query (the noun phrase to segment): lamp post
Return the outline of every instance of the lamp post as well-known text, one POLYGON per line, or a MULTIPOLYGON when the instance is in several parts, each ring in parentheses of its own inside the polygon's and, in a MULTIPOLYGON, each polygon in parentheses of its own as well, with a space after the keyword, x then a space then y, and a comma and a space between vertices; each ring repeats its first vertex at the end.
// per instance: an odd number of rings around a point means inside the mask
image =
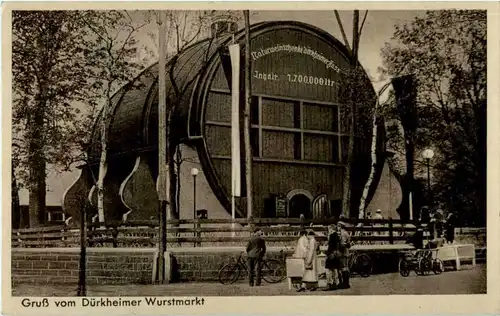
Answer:
POLYGON ((427 170, 427 187, 428 191, 429 203, 431 203, 431 194, 430 175, 430 160, 433 158, 434 154, 433 150, 431 149, 425 149, 422 154, 423 158, 426 160, 427 170))
MULTIPOLYGON (((198 174, 199 170, 196 168, 192 168, 191 170, 191 174, 193 178, 193 221, 194 229, 195 231, 196 229, 196 178, 198 174)), ((194 246, 196 247, 196 239, 194 242, 194 246)), ((196 236, 196 234, 194 230, 194 233, 193 235, 196 236)))

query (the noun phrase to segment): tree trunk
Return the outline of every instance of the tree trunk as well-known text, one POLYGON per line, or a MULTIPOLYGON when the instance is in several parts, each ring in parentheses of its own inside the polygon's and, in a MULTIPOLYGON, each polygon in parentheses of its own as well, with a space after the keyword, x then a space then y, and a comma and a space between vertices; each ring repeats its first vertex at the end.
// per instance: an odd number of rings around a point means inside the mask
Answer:
POLYGON ((409 194, 414 192, 415 181, 414 180, 414 144, 413 137, 414 133, 412 130, 405 141, 406 153, 406 162, 407 166, 406 177, 406 183, 407 189, 405 195, 405 199, 408 203, 402 209, 404 210, 404 214, 400 214, 401 217, 406 218, 407 215, 409 219, 409 211, 410 207, 409 205, 410 201, 409 198, 409 194))
POLYGON ((350 218, 350 204, 351 206, 350 199, 351 193, 350 186, 351 178, 350 180, 351 172, 351 166, 354 148, 354 116, 352 106, 349 110, 349 133, 348 150, 345 164, 343 182, 343 188, 342 211, 342 217, 346 218, 350 218))
POLYGON ((177 181, 176 186, 176 190, 175 201, 177 213, 176 218, 179 219, 180 217, 180 199, 181 181, 181 177, 180 177, 182 161, 182 155, 180 145, 177 146, 176 157, 176 168, 177 175, 176 179, 177 181))
MULTIPOLYGON (((171 144, 170 133, 172 110, 167 111, 166 98, 166 69, 165 54, 166 56, 165 43, 166 25, 165 16, 163 11, 158 11, 159 43, 158 94, 158 173, 157 188, 159 203, 159 228, 158 259, 157 263, 158 271, 156 276, 156 280, 161 283, 169 281, 169 276, 165 275, 164 264, 165 259, 164 255, 167 248, 167 219, 172 208, 169 203, 170 189, 169 170, 170 157, 169 152, 171 144)), ((173 62, 170 71, 171 79, 173 79, 172 68, 175 66, 173 62)), ((175 80, 171 80, 174 87, 175 87, 175 80)))
POLYGON ((352 45, 351 68, 349 76, 349 98, 348 102, 349 106, 349 133, 348 150, 347 154, 343 180, 342 216, 346 218, 350 218, 351 198, 351 170, 354 153, 354 143, 355 125, 354 127, 357 103, 354 100, 355 95, 354 90, 354 86, 356 82, 357 70, 357 56, 359 36, 359 11, 354 9, 353 18, 353 38, 352 45))
POLYGON ((176 149, 178 146, 174 145, 171 151, 168 159, 169 181, 170 181, 169 192, 170 196, 169 199, 171 207, 170 208, 170 219, 178 219, 178 206, 176 197, 177 195, 177 185, 178 173, 177 173, 175 157, 176 149))
POLYGON ((11 181, 12 206, 11 205, 12 211, 12 229, 17 229, 21 228, 22 218, 20 207, 19 194, 19 189, 17 185, 17 182, 15 177, 14 166, 12 166, 12 177, 11 181))
POLYGON ((375 175, 377 160, 377 130, 378 132, 377 120, 378 100, 376 106, 374 110, 373 119, 373 129, 372 133, 371 154, 371 169, 370 174, 365 185, 362 196, 360 200, 359 210, 358 217, 360 219, 364 219, 365 217, 366 200, 368 196, 369 191, 375 175))
POLYGON ((43 109, 45 105, 42 101, 40 104, 37 104, 37 110, 34 114, 34 119, 30 127, 29 164, 29 219, 30 227, 36 227, 44 224, 45 220, 46 202, 46 183, 45 179, 46 175, 46 166, 45 157, 43 153, 42 135, 43 127, 43 109))
POLYGON ((250 60, 250 30, 249 11, 244 9, 245 27, 245 97, 244 120, 244 135, 245 157, 245 168, 246 190, 247 212, 247 218, 253 218, 253 197, 252 193, 253 189, 252 180, 252 155, 250 137, 250 119, 251 97, 251 78, 250 73, 251 69, 250 60))
POLYGON ((111 98, 108 90, 108 95, 105 106, 102 112, 103 116, 101 119, 101 127, 100 125, 101 133, 101 154, 99 166, 98 179, 96 185, 97 193, 98 215, 98 219, 100 223, 105 223, 104 206, 104 200, 105 196, 104 187, 104 181, 107 171, 107 130, 108 112, 110 108, 111 102, 111 98))
POLYGON ((374 179, 376 170, 377 160, 377 145, 378 129, 377 120, 378 114, 378 110, 380 106, 380 97, 384 91, 388 88, 389 84, 387 84, 381 88, 377 95, 377 98, 373 115, 372 123, 373 125, 372 132, 371 155, 371 169, 370 174, 365 185, 362 196, 360 200, 358 219, 364 219, 365 217, 366 200, 368 196, 369 191, 374 179))

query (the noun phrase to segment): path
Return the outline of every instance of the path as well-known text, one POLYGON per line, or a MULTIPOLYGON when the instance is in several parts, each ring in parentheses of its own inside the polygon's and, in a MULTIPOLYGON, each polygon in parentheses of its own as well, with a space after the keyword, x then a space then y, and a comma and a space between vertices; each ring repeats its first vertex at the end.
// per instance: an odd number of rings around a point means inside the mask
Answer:
MULTIPOLYGON (((322 291, 303 293, 288 290, 287 282, 276 284, 264 284, 260 287, 250 287, 244 282, 231 285, 224 285, 216 283, 182 283, 163 285, 139 285, 135 284, 125 285, 88 285, 88 296, 215 296, 296 295, 380 295, 401 294, 475 294, 486 293, 486 265, 482 264, 459 271, 447 271, 440 275, 416 276, 413 271, 408 278, 402 277, 397 273, 374 275, 367 278, 355 277, 351 279, 352 288, 347 290, 339 290, 332 292, 326 292, 322 291)), ((76 285, 53 285, 47 286, 41 285, 19 284, 13 290, 13 296, 71 296, 76 294, 76 285)))

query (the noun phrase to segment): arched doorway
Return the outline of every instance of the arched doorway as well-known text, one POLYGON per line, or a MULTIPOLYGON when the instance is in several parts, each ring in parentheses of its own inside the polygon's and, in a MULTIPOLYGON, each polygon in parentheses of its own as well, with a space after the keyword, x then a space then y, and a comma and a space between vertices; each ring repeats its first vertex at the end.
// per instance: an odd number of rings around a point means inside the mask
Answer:
POLYGON ((295 218, 299 218, 301 213, 307 218, 312 218, 312 208, 311 206, 313 197, 308 191, 299 189, 290 191, 287 195, 288 203, 288 217, 295 218))

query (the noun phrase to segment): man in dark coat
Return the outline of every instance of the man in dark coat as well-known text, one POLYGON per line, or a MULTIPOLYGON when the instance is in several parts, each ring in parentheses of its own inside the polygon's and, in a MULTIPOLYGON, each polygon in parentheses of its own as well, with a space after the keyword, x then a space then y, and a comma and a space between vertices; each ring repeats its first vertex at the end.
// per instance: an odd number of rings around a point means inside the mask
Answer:
POLYGON ((335 227, 333 225, 328 228, 328 247, 326 253, 327 256, 325 264, 326 273, 327 277, 327 281, 328 285, 327 290, 333 290, 337 289, 339 277, 338 275, 340 266, 340 259, 342 255, 339 250, 340 244, 340 240, 339 235, 335 227))
POLYGON ((340 262, 341 276, 340 288, 347 289, 345 288, 350 288, 350 284, 349 277, 350 279, 349 264, 349 248, 351 247, 351 243, 349 233, 345 230, 346 223, 340 220, 337 225, 338 229, 339 237, 340 241, 339 244, 340 245, 339 250, 341 254, 340 262))
POLYGON ((260 229, 255 229, 253 234, 248 243, 246 248, 247 254, 247 260, 249 279, 249 286, 260 286, 261 280, 261 275, 262 261, 264 256, 266 252, 266 248, 265 241, 261 238, 262 233, 260 229), (255 276, 255 284, 254 281, 254 274, 255 276))
POLYGON ((446 239, 447 243, 453 243, 454 241, 455 233, 456 219, 454 213, 450 212, 449 212, 447 217, 445 225, 446 229, 446 239))
POLYGON ((407 242, 408 244, 412 244, 415 248, 416 249, 423 249, 424 233, 424 231, 422 227, 417 227, 417 231, 408 238, 407 242))

